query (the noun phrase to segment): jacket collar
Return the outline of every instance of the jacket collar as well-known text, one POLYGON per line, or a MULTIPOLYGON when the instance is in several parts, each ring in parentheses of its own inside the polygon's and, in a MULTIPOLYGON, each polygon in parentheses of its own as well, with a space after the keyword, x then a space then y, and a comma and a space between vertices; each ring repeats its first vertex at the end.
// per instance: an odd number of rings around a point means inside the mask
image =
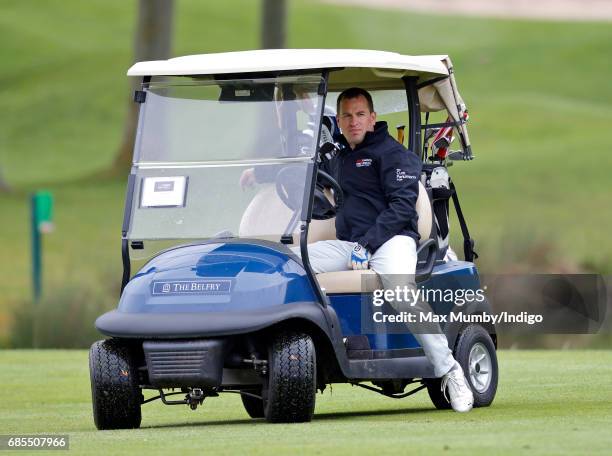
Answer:
MULTIPOLYGON (((373 131, 366 132, 364 139, 360 144, 356 145, 354 150, 358 150, 373 144, 381 142, 388 134, 388 126, 386 121, 378 121, 375 125, 373 131)), ((351 150, 345 137, 342 134, 341 141, 347 150, 351 150)))

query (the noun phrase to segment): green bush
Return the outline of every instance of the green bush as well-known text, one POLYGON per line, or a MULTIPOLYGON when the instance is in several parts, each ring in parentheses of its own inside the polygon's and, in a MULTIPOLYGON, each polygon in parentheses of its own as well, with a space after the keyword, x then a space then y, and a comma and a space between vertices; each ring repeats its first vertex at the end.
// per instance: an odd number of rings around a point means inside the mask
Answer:
POLYGON ((109 290, 87 283, 79 282, 68 285, 50 287, 43 297, 39 302, 23 301, 17 306, 13 315, 13 323, 9 343, 12 348, 87 348, 96 340, 104 338, 94 327, 95 319, 103 313, 116 307, 119 294, 117 290, 109 290))

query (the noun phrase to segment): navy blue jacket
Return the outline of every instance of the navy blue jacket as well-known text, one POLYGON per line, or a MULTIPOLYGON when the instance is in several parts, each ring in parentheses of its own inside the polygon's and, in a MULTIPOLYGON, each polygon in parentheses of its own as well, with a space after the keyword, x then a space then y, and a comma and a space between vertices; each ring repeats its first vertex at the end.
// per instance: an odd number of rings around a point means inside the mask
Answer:
POLYGON ((421 159, 414 153, 410 152, 389 135, 386 122, 377 122, 373 132, 367 132, 362 143, 351 150, 345 138, 341 137, 339 142, 344 146, 331 160, 324 160, 323 168, 337 180, 344 193, 344 204, 336 216, 336 237, 341 240, 357 242, 373 253, 383 244, 395 235, 407 235, 418 241, 417 215, 415 207, 419 189, 418 185, 422 167, 421 159))

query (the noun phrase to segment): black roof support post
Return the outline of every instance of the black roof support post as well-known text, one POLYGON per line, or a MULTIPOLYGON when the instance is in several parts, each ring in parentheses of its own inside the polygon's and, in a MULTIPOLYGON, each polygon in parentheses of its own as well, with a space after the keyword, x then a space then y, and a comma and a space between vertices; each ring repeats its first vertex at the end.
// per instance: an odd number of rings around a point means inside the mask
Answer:
POLYGON ((305 192, 305 197, 302 208, 302 218, 305 222, 302 226, 300 237, 300 250, 303 266, 319 302, 323 307, 327 307, 328 302, 327 297, 321 289, 309 262, 307 243, 309 225, 311 220, 314 195, 314 190, 316 183, 318 166, 317 163, 318 149, 325 106, 327 91, 327 86, 329 75, 327 70, 322 73, 323 80, 318 90, 319 95, 322 95, 319 118, 320 119, 316 143, 317 151, 313 159, 313 163, 309 165, 308 170, 305 192))
POLYGON ((418 78, 413 76, 406 76, 402 78, 405 87, 407 98, 409 118, 408 145, 409 150, 419 155, 421 154, 422 148, 421 118, 420 105, 418 94, 417 83, 418 78))

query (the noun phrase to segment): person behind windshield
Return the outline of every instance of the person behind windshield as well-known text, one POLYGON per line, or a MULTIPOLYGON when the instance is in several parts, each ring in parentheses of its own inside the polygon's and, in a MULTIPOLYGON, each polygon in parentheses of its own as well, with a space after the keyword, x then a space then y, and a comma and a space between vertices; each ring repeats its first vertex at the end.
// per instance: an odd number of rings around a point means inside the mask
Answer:
MULTIPOLYGON (((277 124, 270 127, 278 139, 283 137, 284 149, 278 156, 295 157, 302 153, 303 142, 309 145, 313 142, 312 138, 315 133, 313 129, 316 124, 314 117, 319 112, 316 108, 316 102, 309 91, 299 86, 280 86, 275 94, 277 124), (298 129, 297 120, 300 114, 308 119, 307 129, 298 129)), ((269 165, 244 169, 238 182, 243 190, 252 187, 256 184, 273 181, 275 176, 284 166, 269 165)), ((269 156, 269 148, 263 143, 257 146, 266 149, 269 156)), ((270 132, 266 136, 271 137, 270 132)))
MULTIPOLYGON (((362 88, 351 88, 342 92, 337 98, 337 121, 342 134, 338 140, 343 147, 333 158, 323 163, 323 168, 335 178, 344 192, 344 205, 337 213, 335 222, 337 239, 316 242, 308 246, 310 263, 315 273, 321 273, 351 269, 371 269, 379 275, 385 289, 395 289, 396 285, 416 287, 414 278, 417 262, 417 243, 419 239, 416 208, 422 164, 417 154, 409 151, 389 135, 386 122, 377 122, 371 95, 362 88)), ((455 411, 466 412, 472 408, 473 396, 460 365, 453 357, 446 338, 437 324, 431 334, 419 334, 424 328, 409 323, 408 327, 422 347, 425 354, 434 367, 435 375, 442 378, 442 390, 449 393, 451 406, 455 411)), ((414 304, 412 312, 431 312, 428 303, 421 301, 414 304)))

